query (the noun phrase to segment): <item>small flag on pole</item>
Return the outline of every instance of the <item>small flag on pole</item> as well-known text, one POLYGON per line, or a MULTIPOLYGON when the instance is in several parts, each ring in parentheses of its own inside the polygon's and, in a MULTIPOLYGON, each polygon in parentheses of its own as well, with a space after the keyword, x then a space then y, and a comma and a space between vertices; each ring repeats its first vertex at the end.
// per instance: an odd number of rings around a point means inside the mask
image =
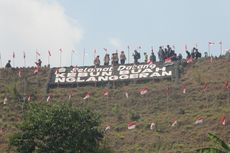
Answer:
POLYGON ((171 63, 172 61, 171 57, 165 59, 165 63, 171 63))
POLYGON ((204 121, 205 120, 201 117, 197 118, 197 120, 195 122, 196 126, 198 124, 202 124, 204 121))
POLYGON ((208 83, 205 83, 204 87, 203 88, 203 92, 207 92, 208 87, 208 83))
POLYGON ((128 100, 129 96, 128 92, 125 92, 125 95, 128 100))
POLYGON ((146 87, 139 89, 139 93, 142 95, 146 94, 148 92, 148 88, 146 87))
POLYGON ((49 56, 51 56, 51 51, 49 49, 48 52, 49 56))
POLYGON ((89 95, 91 94, 87 92, 85 95, 84 99, 83 97, 84 100, 89 99, 91 95, 89 95))
POLYGON ((227 80, 224 81, 224 86, 226 90, 229 88, 229 81, 227 80))
POLYGON ((36 55, 38 56, 42 55, 37 51, 36 50, 36 55))
POLYGON ((177 124, 178 123, 177 120, 174 120, 172 124, 171 123, 171 127, 175 127, 177 124))
POLYGON ((106 89, 103 93, 103 96, 108 96, 109 95, 109 91, 107 90, 106 89))
POLYGON ((47 98, 47 102, 49 102, 51 98, 50 94, 47 98))
POLYGON ((136 127, 136 122, 129 122, 128 124, 128 128, 129 130, 137 128, 136 127))
POLYGON ((7 105, 8 98, 6 96, 3 101, 4 106, 6 103, 7 105))
POLYGON ((28 96, 27 100, 29 101, 27 102, 30 102, 32 98, 30 97, 32 96, 28 96))
POLYGON ((21 68, 20 70, 19 68, 18 75, 20 79, 22 76, 21 68))
POLYGON ((183 86, 182 91, 183 94, 186 94, 187 90, 186 86, 183 86))
POLYGON ((155 130, 156 129, 156 125, 153 121, 150 125, 150 130, 155 130))
POLYGON ((225 126, 226 124, 226 120, 225 116, 221 116, 220 121, 221 125, 225 126))

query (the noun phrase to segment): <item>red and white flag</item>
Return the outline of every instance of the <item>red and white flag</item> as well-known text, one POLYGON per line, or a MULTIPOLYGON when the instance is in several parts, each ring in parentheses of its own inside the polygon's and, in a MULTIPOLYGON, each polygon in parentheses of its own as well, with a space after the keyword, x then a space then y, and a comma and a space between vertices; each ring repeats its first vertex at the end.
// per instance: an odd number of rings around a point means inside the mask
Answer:
POLYGON ((12 57, 15 58, 15 53, 14 51, 12 57))
POLYGON ((177 120, 174 120, 172 124, 171 123, 171 127, 175 127, 177 124, 178 123, 177 120))
POLYGON ((108 49, 107 48, 103 48, 106 53, 107 53, 108 49))
POLYGON ((202 117, 201 117, 197 118, 197 120, 195 122, 195 124, 203 124, 204 120, 202 117))
POLYGON ((220 120, 220 124, 224 126, 226 125, 226 120, 225 116, 221 116, 220 120))
POLYGON ((59 69, 56 69, 55 71, 55 75, 61 74, 59 72, 59 69))
POLYGON ((3 101, 4 106, 6 103, 7 105, 8 98, 6 96, 3 101))
POLYGON ((19 78, 23 77, 22 76, 22 72, 21 69, 19 69, 18 74, 19 78))
POLYGON ((33 72, 33 74, 37 74, 39 71, 39 67, 38 66, 36 67, 35 68, 33 72))
POLYGON ((105 130, 103 131, 105 132, 109 131, 111 128, 111 126, 106 126, 105 130))
POLYGON ((52 51, 48 50, 48 55, 51 56, 51 52, 52 51))
POLYGON ((63 52, 63 49, 61 48, 58 50, 61 52, 63 52))
POLYGON ((128 92, 125 92, 125 95, 128 100, 129 96, 128 92))
POLYGON ((187 64, 188 63, 192 63, 193 61, 193 59, 191 55, 188 59, 186 59, 187 64))
POLYGON ((154 63, 152 62, 154 61, 150 60, 146 63, 150 65, 154 63))
POLYGON ((203 92, 207 92, 208 88, 208 83, 205 83, 204 87, 203 88, 203 92))
POLYGON ((171 63, 172 61, 171 57, 165 59, 165 63, 171 63))
POLYGON ((156 125, 153 121, 150 125, 150 130, 155 130, 156 129, 156 125))
POLYGON ((28 96, 27 101, 30 102, 32 98, 30 97, 32 96, 28 96))
POLYGON ((224 82, 224 88, 227 90, 229 87, 229 82, 230 81, 226 80, 224 82))
POLYGON ((137 128, 136 127, 136 122, 129 122, 128 124, 128 128, 129 130, 137 128))
POLYGON ((148 92, 148 88, 146 86, 145 88, 141 88, 139 91, 140 94, 143 95, 147 93, 148 92))
POLYGON ((182 89, 182 93, 185 94, 186 94, 187 90, 186 86, 183 86, 182 89))
POLYGON ((83 99, 85 100, 90 98, 91 94, 90 93, 86 93, 84 98, 83 99))
POLYGON ((47 98, 47 102, 49 102, 51 98, 50 94, 47 98))
POLYGON ((107 90, 106 89, 103 93, 103 96, 108 96, 109 95, 109 91, 107 90))
POLYGON ((36 50, 36 55, 38 56, 42 55, 37 51, 36 50))

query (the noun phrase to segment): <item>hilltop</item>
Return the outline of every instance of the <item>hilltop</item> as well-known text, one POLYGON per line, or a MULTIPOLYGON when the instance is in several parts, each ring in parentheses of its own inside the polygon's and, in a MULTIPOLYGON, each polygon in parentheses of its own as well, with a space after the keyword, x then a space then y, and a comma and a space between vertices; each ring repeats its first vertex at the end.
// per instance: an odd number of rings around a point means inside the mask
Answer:
POLYGON ((101 115, 102 123, 102 129, 109 125, 111 128, 105 135, 105 141, 115 152, 130 153, 156 152, 163 153, 175 153, 192 152, 195 148, 208 146, 209 142, 207 138, 207 133, 212 132, 223 138, 226 142, 230 142, 230 138, 228 135, 230 131, 230 89, 224 90, 224 81, 230 79, 230 58, 223 57, 212 60, 203 58, 190 64, 180 65, 181 76, 177 81, 161 80, 153 80, 147 83, 131 84, 109 89, 109 97, 103 96, 104 87, 95 87, 89 86, 77 88, 63 88, 59 87, 51 89, 47 92, 47 84, 49 80, 50 69, 42 67, 42 71, 34 76, 32 68, 23 69, 21 78, 17 77, 18 70, 0 70, 0 96, 1 102, 7 95, 8 99, 7 104, 0 103, 0 128, 3 129, 0 135, 0 149, 2 153, 7 152, 7 137, 16 130, 16 124, 20 122, 25 103, 23 101, 23 96, 32 95, 32 103, 46 103, 47 95, 51 96, 50 103, 69 102, 74 107, 87 108, 101 115), (131 121, 136 121, 137 125, 136 129, 128 130, 127 123, 131 121), (224 126, 219 124, 219 119, 224 114, 228 123, 224 126), (146 86, 150 91, 144 95, 140 95, 138 90, 146 86), (200 117, 204 118, 204 123, 199 125, 195 125, 195 120, 200 117), (92 94, 90 98, 86 100, 82 99, 87 91, 92 94), (154 130, 150 130, 150 125, 153 121, 158 127, 154 130), (175 119, 179 122, 175 127, 170 126, 175 119), (187 90, 184 95, 181 91, 185 86, 187 90), (125 97, 125 92, 128 92, 129 98, 125 97), (206 84, 207 91, 202 90, 206 84), (73 95, 69 101, 70 92, 73 95))

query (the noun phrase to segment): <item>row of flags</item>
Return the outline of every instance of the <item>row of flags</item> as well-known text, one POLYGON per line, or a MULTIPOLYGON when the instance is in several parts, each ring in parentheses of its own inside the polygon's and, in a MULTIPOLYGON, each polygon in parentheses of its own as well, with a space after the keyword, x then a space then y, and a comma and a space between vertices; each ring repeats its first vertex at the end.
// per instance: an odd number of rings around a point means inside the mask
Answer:
MULTIPOLYGON (((130 121, 132 122, 128 122, 127 125, 127 129, 130 130, 134 129, 138 126, 138 122, 136 121, 130 121)), ((203 117, 199 117, 194 121, 194 125, 199 125, 204 124, 205 120, 205 118, 203 117)), ((219 120, 219 124, 223 126, 227 125, 226 124, 226 119, 225 115, 221 115, 220 119, 219 120)), ((170 127, 174 127, 178 126, 179 122, 176 118, 175 120, 174 120, 170 123, 170 127)), ((157 130, 157 124, 154 122, 152 122, 149 127, 150 130, 157 130)), ((109 124, 107 127, 106 125, 105 132, 106 132, 110 130, 111 128, 111 127, 109 124)))

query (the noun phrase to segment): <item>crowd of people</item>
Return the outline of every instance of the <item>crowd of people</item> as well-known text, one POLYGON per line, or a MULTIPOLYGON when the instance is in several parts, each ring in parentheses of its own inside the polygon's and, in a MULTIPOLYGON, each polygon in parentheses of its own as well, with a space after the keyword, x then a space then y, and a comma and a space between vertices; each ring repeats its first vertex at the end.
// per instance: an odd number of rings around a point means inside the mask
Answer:
MULTIPOLYGON (((160 46, 158 51, 157 53, 159 61, 159 62, 174 61, 179 61, 183 59, 182 54, 178 54, 175 52, 175 48, 174 46, 172 47, 169 45, 165 46, 167 47, 160 46)), ((112 57, 110 57, 110 54, 106 53, 104 57, 104 66, 112 65, 115 66, 121 64, 121 65, 126 64, 127 57, 126 56, 124 51, 121 51, 120 55, 119 56, 118 52, 114 53, 112 53, 112 57)), ((187 56, 186 59, 196 59, 201 58, 202 55, 201 54, 198 50, 199 49, 195 47, 193 47, 190 53, 187 49, 186 52, 187 56)), ((142 62, 147 63, 154 63, 158 60, 156 60, 156 56, 152 48, 150 55, 146 54, 148 53, 146 52, 143 53, 144 59, 145 60, 140 62, 142 62)), ((133 54, 132 54, 134 62, 132 63, 137 64, 141 61, 138 61, 142 58, 141 57, 140 51, 136 50, 134 50, 133 54)), ((94 58, 94 62, 93 62, 95 66, 99 66, 102 65, 99 54, 94 58)), ((41 67, 42 61, 39 59, 36 63, 35 61, 36 67, 41 67)), ((11 62, 9 59, 7 63, 5 66, 5 68, 11 68, 11 62)), ((204 57, 208 56, 206 51, 204 55, 204 57)))

